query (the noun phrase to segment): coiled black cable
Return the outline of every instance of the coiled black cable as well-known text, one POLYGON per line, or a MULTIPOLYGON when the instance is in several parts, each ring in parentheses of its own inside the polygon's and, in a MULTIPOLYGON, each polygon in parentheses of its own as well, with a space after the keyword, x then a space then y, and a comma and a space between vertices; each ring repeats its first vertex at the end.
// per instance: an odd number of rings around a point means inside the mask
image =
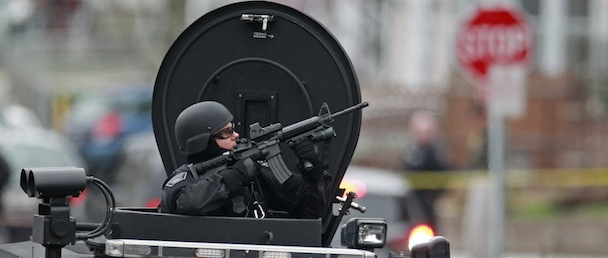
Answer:
POLYGON ((91 176, 87 176, 87 182, 92 182, 95 186, 99 188, 103 194, 105 198, 107 206, 106 214, 102 223, 98 225, 95 229, 85 233, 77 233, 76 238, 80 240, 92 238, 97 237, 103 234, 108 230, 113 213, 116 207, 116 203, 115 198, 109 186, 101 180, 91 176))

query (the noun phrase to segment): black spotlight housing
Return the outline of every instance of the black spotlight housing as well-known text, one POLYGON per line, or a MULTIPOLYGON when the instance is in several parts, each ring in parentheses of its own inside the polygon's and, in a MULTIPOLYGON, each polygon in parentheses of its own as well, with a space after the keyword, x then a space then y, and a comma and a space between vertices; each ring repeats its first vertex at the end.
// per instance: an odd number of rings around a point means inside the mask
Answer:
POLYGON ((445 237, 439 236, 435 236, 428 241, 423 243, 418 244, 412 247, 411 254, 411 258, 450 258, 450 246, 449 241, 445 237))
POLYGON ((55 198, 72 196, 73 197, 78 197, 86 187, 86 174, 84 168, 70 167, 49 167, 23 168, 20 177, 20 185, 23 191, 30 197, 35 197, 39 199, 48 198, 55 198))

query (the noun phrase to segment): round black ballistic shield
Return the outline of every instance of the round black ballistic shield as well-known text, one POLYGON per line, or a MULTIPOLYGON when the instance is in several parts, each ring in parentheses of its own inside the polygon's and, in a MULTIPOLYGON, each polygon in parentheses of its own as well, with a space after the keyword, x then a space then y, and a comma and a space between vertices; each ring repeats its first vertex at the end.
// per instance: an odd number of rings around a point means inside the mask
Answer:
MULTIPOLYGON (((285 127, 318 114, 323 103, 327 103, 333 113, 362 102, 355 72, 347 55, 335 38, 320 24, 308 16, 292 8, 276 3, 255 1, 230 4, 205 14, 188 27, 177 39, 168 51, 160 67, 155 84, 153 99, 153 122, 156 139, 167 173, 171 172, 185 161, 185 156, 179 151, 174 134, 175 121, 180 112, 194 103, 206 100, 213 100, 222 103, 233 113, 237 132, 243 137, 249 139, 249 125, 258 122, 263 127, 276 123, 285 127)), ((339 117, 329 124, 334 128, 336 135, 332 140, 325 157, 328 162, 328 171, 334 178, 335 191, 351 159, 359 136, 361 121, 361 109, 339 117)), ((296 157, 286 144, 281 143, 281 151, 285 163, 295 174, 296 157)))

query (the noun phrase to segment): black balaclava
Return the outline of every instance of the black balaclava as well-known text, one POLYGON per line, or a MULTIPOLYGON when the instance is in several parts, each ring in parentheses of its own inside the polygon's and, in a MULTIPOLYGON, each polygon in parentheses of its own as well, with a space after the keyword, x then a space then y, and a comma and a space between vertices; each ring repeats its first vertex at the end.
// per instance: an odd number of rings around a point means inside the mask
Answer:
POLYGON ((209 137, 209 141, 206 149, 202 152, 188 156, 187 158, 187 162, 190 163, 196 163, 206 161, 221 155, 228 150, 223 149, 217 145, 217 143, 214 137, 212 136, 213 137, 209 137))

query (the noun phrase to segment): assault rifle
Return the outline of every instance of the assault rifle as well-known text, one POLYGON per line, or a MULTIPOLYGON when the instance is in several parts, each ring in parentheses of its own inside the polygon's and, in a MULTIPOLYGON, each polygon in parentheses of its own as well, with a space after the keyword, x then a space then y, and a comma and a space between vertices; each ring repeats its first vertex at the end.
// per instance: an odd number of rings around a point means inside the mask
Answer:
MULTIPOLYGON (((332 126, 327 125, 334 121, 339 116, 350 113, 368 106, 368 102, 363 102, 335 113, 331 114, 327 103, 323 103, 318 116, 314 116, 288 126, 284 127, 279 123, 272 124, 266 127, 262 127, 258 122, 249 125, 250 131, 250 139, 241 139, 234 150, 225 153, 225 154, 204 162, 193 164, 193 168, 200 174, 213 169, 223 166, 231 161, 249 158, 253 160, 263 160, 267 162, 276 180, 281 184, 288 180, 292 174, 284 162, 281 153, 279 145, 282 141, 292 145, 309 138, 314 142, 325 141, 335 137, 335 133, 332 126)), ((303 167, 308 171, 313 169, 312 164, 304 162, 303 167)))

